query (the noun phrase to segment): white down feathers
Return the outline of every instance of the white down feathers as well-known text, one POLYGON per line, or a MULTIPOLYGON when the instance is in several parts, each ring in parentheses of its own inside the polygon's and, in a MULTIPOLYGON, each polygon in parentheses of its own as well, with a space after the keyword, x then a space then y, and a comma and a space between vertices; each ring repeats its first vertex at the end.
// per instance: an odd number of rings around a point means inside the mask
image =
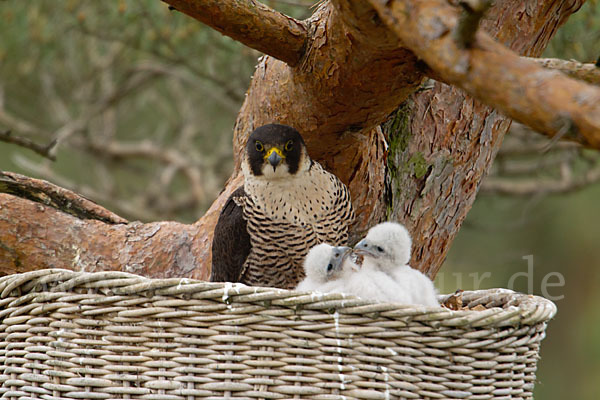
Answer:
POLYGON ((433 282, 422 273, 409 265, 412 241, 408 232, 400 223, 385 222, 370 229, 366 237, 356 245, 352 255, 348 248, 337 248, 324 244, 313 247, 309 252, 304 263, 306 278, 298 285, 297 290, 309 290, 327 293, 338 292, 354 295, 363 298, 376 301, 439 307, 433 282), (353 259, 355 255, 363 258, 362 265, 357 265, 353 259))

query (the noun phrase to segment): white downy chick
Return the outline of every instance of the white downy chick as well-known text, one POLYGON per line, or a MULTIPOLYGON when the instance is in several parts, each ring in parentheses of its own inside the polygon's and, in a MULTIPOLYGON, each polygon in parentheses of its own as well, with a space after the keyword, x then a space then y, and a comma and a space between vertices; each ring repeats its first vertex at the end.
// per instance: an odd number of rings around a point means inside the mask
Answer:
POLYGON ((324 293, 344 293, 361 297, 365 299, 380 301, 388 301, 389 293, 382 289, 382 283, 391 281, 386 274, 378 270, 360 269, 350 258, 351 249, 347 247, 333 247, 327 244, 320 244, 311 248, 305 259, 304 264, 306 278, 297 286, 297 290, 306 291, 316 291, 324 293))
POLYGON ((353 266, 346 261, 352 250, 348 247, 334 247, 326 243, 322 243, 311 248, 306 257, 303 264, 306 276, 298 285, 296 290, 305 291, 334 292, 341 292, 343 279, 352 272, 350 267, 353 266))
POLYGON ((356 272, 347 276, 343 281, 342 292, 360 297, 364 299, 372 300, 382 302, 394 302, 406 304, 410 304, 411 300, 407 292, 403 290, 398 290, 398 286, 392 278, 384 272, 376 268, 364 265, 356 272))
POLYGON ((408 265, 410 258, 412 242, 410 235, 403 225, 393 222, 384 222, 371 228, 366 237, 355 246, 354 252, 364 257, 361 270, 372 270, 379 271, 387 275, 387 279, 382 279, 381 283, 383 295, 387 297, 384 301, 396 302, 406 304, 419 304, 429 306, 440 307, 436 297, 436 291, 432 281, 422 273, 408 265))

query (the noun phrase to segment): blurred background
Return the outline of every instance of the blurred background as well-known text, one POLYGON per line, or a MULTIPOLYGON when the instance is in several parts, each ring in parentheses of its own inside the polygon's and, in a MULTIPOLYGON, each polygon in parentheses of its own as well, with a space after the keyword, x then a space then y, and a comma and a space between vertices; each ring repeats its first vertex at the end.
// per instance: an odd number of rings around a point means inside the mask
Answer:
MULTIPOLYGON (((232 168, 232 128, 259 54, 178 13, 169 11, 162 2, 135 0, 104 2, 89 0, 65 0, 58 2, 9 0, 0 2, 0 132, 34 141, 45 156, 9 143, 0 142, 0 168, 47 180, 80 193, 131 221, 175 220, 192 223, 203 214, 222 187, 232 168)), ((568 143, 554 143, 514 123, 501 151, 436 281, 441 292, 496 287, 507 287, 548 297, 558 304, 559 314, 550 324, 541 355, 535 396, 540 399, 600 399, 600 390, 600 272, 600 154, 568 143)), ((600 55, 600 0, 589 0, 558 32, 543 56, 594 62, 600 55)), ((311 15, 310 0, 279 0, 263 2, 300 19, 311 15)))

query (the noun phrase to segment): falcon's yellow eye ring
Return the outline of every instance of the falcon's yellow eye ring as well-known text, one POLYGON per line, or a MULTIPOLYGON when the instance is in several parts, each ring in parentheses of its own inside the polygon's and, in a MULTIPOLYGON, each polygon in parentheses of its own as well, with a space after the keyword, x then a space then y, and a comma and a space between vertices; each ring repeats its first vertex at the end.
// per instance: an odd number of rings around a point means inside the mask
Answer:
POLYGON ((293 142, 294 141, 290 140, 288 141, 287 141, 284 147, 284 150, 288 152, 292 150, 293 146, 293 142))
POLYGON ((259 141, 256 141, 255 143, 255 147, 258 152, 263 152, 264 148, 263 144, 259 141))

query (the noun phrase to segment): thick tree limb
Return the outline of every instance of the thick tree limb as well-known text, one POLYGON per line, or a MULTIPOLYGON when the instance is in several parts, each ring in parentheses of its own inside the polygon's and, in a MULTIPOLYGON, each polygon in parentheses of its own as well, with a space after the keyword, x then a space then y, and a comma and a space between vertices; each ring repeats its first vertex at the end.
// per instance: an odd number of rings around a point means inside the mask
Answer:
POLYGON ((545 68, 561 71, 571 77, 577 79, 596 85, 600 85, 600 67, 592 63, 582 63, 577 61, 548 58, 528 58, 528 59, 537 63, 545 68))
POLYGON ((5 193, 27 199, 31 201, 43 204, 72 215, 80 219, 92 219, 101 221, 112 224, 119 224, 128 223, 125 219, 107 210, 93 202, 75 193, 45 181, 32 178, 9 172, 0 171, 0 193, 5 193))
POLYGON ((306 27, 303 23, 276 11, 257 1, 248 0, 162 0, 174 8, 200 21, 218 31, 248 46, 282 61, 291 66, 296 66, 303 56, 308 36, 306 27))
POLYGON ((208 270, 201 267, 203 258, 197 247, 204 245, 200 236, 204 227, 198 224, 190 225, 173 222, 110 224, 94 219, 82 219, 58 210, 53 207, 22 199, 15 200, 12 195, 0 193, 0 275, 25 272, 32 270, 48 268, 67 268, 72 270, 93 272, 113 270, 120 270, 156 278, 181 277, 190 277, 198 279, 208 279, 208 270))
MULTIPOLYGON (((545 58, 523 57, 525 59, 536 63, 547 69, 559 71, 573 78, 595 85, 600 85, 600 67, 592 63, 583 63, 573 60, 566 60, 551 58, 545 58)), ((442 82, 444 78, 428 67, 426 73, 429 77, 442 82)))
POLYGON ((600 149, 600 89, 547 70, 529 60, 523 59, 482 32, 478 32, 477 41, 471 49, 462 49, 451 33, 455 31, 459 16, 458 9, 449 5, 445 0, 391 0, 370 0, 382 19, 398 36, 403 43, 428 64, 446 83, 458 86, 479 100, 500 110, 511 118, 551 137, 564 135, 568 138, 579 141, 585 145, 600 149))
POLYGON ((206 244, 202 237, 206 227, 202 222, 189 225, 174 222, 162 222, 145 224, 128 221, 77 194, 44 181, 6 172, 0 172, 0 276, 45 268, 66 268, 91 272, 114 270, 121 270, 156 278, 187 277, 198 279, 208 279, 209 270, 202 267, 205 255, 202 251, 206 244))

